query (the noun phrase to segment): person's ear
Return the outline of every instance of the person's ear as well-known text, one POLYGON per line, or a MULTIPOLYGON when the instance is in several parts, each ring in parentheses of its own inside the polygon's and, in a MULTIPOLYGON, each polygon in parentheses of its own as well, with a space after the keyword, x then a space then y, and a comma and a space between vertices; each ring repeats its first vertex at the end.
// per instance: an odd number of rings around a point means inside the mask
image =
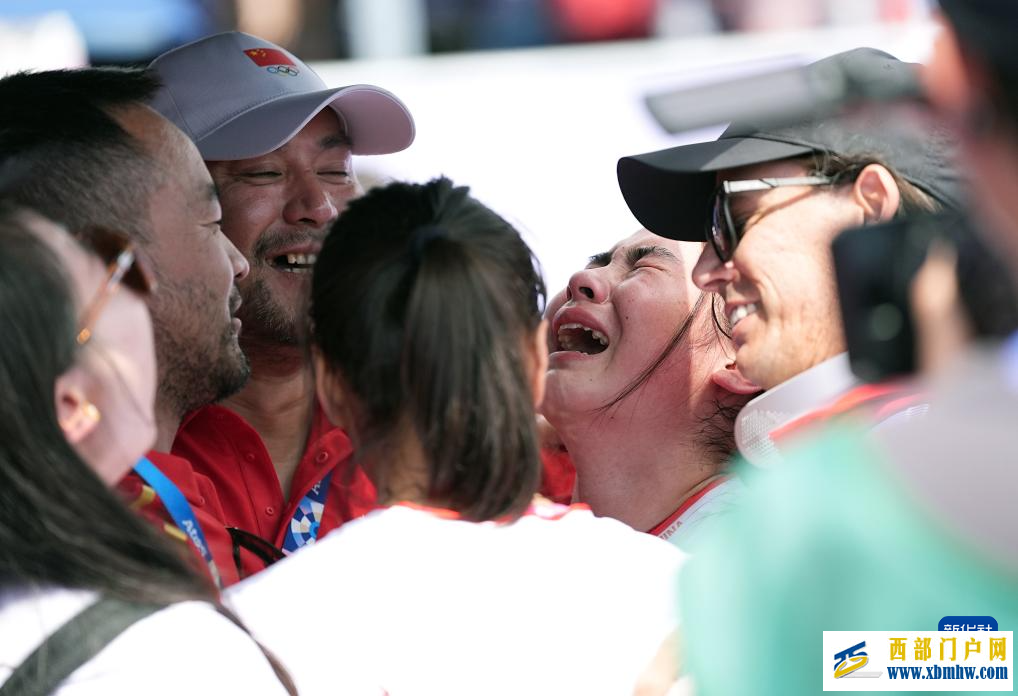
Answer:
POLYGON ((525 345, 527 363, 534 406, 538 408, 543 400, 544 396, 549 357, 547 342, 547 336, 549 323, 547 319, 543 319, 525 345))
POLYGON ((318 347, 312 345, 312 358, 316 391, 319 402, 329 422, 335 426, 346 431, 349 435, 354 424, 347 386, 342 378, 332 371, 318 347))
POLYGON ((82 386, 82 376, 74 368, 57 379, 54 388, 54 400, 58 422, 69 444, 73 446, 79 444, 95 431, 101 419, 101 414, 98 408, 85 397, 82 386))
POLYGON ((754 394, 761 391, 761 388, 744 377, 739 370, 736 364, 733 362, 717 370, 711 374, 711 381, 720 388, 732 394, 741 395, 747 395, 754 394))
POLYGON ((891 173, 886 167, 875 163, 866 166, 860 173, 853 184, 852 191, 853 198, 863 211, 864 223, 869 224, 891 220, 897 213, 901 200, 900 190, 891 173))

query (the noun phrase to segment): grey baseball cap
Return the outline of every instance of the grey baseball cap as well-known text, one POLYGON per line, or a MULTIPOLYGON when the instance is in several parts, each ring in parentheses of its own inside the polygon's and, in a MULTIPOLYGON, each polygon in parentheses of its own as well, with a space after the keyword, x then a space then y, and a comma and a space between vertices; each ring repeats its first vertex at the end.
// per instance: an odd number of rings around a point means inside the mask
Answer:
POLYGON ((194 141, 205 160, 235 160, 261 156, 285 144, 325 107, 331 107, 345 124, 355 154, 387 154, 405 149, 414 141, 415 125, 409 110, 396 96, 377 86, 363 84, 331 88, 301 60, 275 44, 241 32, 226 32, 192 42, 158 56, 149 66, 163 84, 150 105, 177 126, 194 141))
MULTIPOLYGON (((890 166, 899 175, 950 209, 961 206, 960 180, 954 166, 954 143, 947 131, 933 124, 921 126, 898 118, 895 113, 876 105, 864 113, 777 126, 766 126, 735 120, 716 141, 681 146, 620 159, 616 168, 620 188, 630 210, 645 228, 660 236, 687 241, 705 241, 710 204, 717 187, 717 171, 827 152, 843 156, 874 156, 890 166)), ((859 48, 815 62, 806 69, 829 72, 834 61, 852 69, 855 74, 871 74, 873 79, 900 82, 918 67, 871 48, 859 48)))

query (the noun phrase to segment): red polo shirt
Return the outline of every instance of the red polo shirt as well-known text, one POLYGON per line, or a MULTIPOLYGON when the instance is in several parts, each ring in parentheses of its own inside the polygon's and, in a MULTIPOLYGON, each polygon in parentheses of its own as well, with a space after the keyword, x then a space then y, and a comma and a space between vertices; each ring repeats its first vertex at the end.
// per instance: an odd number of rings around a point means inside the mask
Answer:
MULTIPOLYGON (((239 578, 232 555, 232 541, 225 527, 223 510, 215 488, 209 479, 195 472, 190 463, 186 459, 166 453, 150 452, 146 456, 158 469, 178 487, 190 505, 201 527, 219 572, 224 587, 238 582, 239 578)), ((204 560, 185 535, 177 526, 153 490, 133 470, 118 484, 117 488, 129 505, 159 529, 189 547, 193 552, 199 569, 208 574, 208 567, 204 560)))
MULTIPOLYGON (((375 509, 376 492, 373 485, 360 467, 353 464, 351 443, 343 431, 329 423, 322 409, 316 405, 306 449, 294 474, 290 495, 285 497, 269 454, 257 432, 239 415, 222 406, 207 406, 195 412, 182 424, 172 448, 173 453, 192 462, 195 470, 209 479, 214 486, 222 506, 226 525, 250 532, 278 548, 282 546, 288 526, 300 503, 312 488, 329 472, 333 472, 319 529, 319 538, 342 524, 375 509)), ((242 555, 242 575, 247 576, 264 568, 264 563, 245 551, 242 555)))

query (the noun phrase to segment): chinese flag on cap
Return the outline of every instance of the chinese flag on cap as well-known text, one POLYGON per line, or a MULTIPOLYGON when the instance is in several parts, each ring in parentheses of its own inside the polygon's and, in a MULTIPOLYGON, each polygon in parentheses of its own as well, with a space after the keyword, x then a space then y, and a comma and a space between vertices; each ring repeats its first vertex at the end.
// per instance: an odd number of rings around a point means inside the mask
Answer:
POLYGON ((293 61, 281 50, 268 48, 256 48, 243 51, 247 56, 259 66, 286 65, 294 65, 293 61))

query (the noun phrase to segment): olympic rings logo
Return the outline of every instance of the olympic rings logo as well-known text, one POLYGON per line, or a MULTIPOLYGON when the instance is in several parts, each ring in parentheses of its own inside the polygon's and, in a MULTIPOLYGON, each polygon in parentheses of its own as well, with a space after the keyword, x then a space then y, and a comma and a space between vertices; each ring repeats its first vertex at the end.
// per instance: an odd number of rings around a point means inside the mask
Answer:
POLYGON ((282 74, 295 77, 299 74, 299 70, 283 65, 276 66, 271 66, 267 68, 267 72, 275 74, 282 74))

